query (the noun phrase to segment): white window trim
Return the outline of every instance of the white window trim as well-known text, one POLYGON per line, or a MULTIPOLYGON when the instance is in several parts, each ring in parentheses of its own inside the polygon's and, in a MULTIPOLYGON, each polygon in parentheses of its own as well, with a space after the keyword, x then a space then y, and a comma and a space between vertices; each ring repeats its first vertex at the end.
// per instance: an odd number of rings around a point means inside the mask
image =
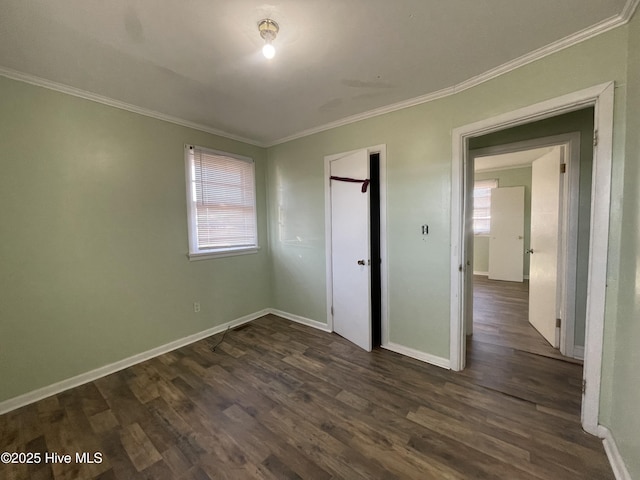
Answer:
POLYGON ((254 254, 260 250, 259 246, 255 247, 241 247, 225 249, 217 249, 215 252, 211 251, 204 253, 192 253, 186 254, 190 261, 198 261, 216 258, 228 257, 241 255, 254 254))
POLYGON ((260 249, 257 228, 257 191, 254 194, 254 207, 256 227, 256 245, 232 247, 227 247, 204 250, 198 249, 197 242, 197 235, 196 230, 194 204, 191 193, 192 175, 190 153, 191 148, 197 148, 204 152, 215 155, 220 155, 240 160, 249 163, 253 166, 254 188, 257 190, 255 171, 255 163, 252 158, 227 152, 205 148, 197 145, 185 144, 185 172, 188 232, 189 251, 186 256, 191 261, 197 261, 257 253, 260 249))

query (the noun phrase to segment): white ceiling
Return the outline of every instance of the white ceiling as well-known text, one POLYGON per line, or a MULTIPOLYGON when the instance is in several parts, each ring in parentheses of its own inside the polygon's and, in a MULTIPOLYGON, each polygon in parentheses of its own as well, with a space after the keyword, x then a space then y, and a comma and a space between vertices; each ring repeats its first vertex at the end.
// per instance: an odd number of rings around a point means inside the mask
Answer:
POLYGON ((476 172, 497 170, 530 166, 532 162, 555 149, 561 147, 543 147, 539 148, 502 154, 477 157, 474 160, 474 169, 476 172))
POLYGON ((265 146, 358 115, 455 86, 573 35, 565 44, 624 22, 639 0, 334 0, 284 0, 268 4, 249 0, 0 0, 0 74, 21 78, 18 73, 42 79, 144 109, 265 146), (269 16, 280 24, 276 57, 269 62, 260 55, 262 43, 257 27, 258 20, 269 16))

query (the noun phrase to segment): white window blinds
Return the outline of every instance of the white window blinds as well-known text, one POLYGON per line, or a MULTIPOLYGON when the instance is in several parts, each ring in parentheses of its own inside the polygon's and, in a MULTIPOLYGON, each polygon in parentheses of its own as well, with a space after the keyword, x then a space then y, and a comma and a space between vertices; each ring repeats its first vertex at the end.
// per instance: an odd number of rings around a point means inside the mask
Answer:
POLYGON ((474 234, 479 235, 488 235, 490 232, 491 206, 491 190, 498 187, 498 181, 495 179, 491 179, 487 180, 479 180, 474 183, 473 198, 474 196, 473 213, 473 226, 474 234))
POLYGON ((224 252, 257 247, 257 237, 254 164, 252 159, 209 150, 189 145, 187 149, 190 207, 190 254, 224 252))

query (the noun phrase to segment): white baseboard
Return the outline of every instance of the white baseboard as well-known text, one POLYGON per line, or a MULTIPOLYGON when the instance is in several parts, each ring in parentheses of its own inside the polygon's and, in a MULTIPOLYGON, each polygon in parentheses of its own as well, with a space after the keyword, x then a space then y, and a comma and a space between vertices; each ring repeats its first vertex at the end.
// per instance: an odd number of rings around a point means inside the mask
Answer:
MULTIPOLYGON (((484 276, 488 277, 489 276, 489 272, 479 271, 475 271, 474 269, 473 275, 484 276)), ((525 280, 529 280, 531 276, 527 275, 523 275, 523 279, 525 280)))
POLYGON ((226 330, 249 322, 270 313, 270 309, 265 309, 203 331, 168 343, 152 349, 78 375, 4 401, 0 402, 0 415, 64 391, 90 382, 142 362, 177 349, 226 330))
MULTIPOLYGON (((429 354, 394 343, 388 342, 380 347, 388 350, 446 369, 450 369, 450 363, 449 359, 439 357, 429 354)), ((303 317, 275 309, 268 309, 270 313, 289 320, 327 332, 333 332, 326 324, 303 317)))
MULTIPOLYGON (((450 363, 449 359, 439 357, 429 354, 397 344, 390 342, 380 346, 383 348, 433 365, 450 370, 450 363)), ((269 313, 289 320, 327 332, 333 332, 326 324, 313 320, 276 309, 268 309, 269 313)))
MULTIPOLYGON (((380 346, 383 348, 433 365, 447 369, 451 368, 449 359, 439 357, 406 347, 395 343, 390 342, 380 346)), ((279 316, 288 320, 318 329, 327 332, 333 332, 326 324, 313 320, 276 309, 268 309, 269 313, 279 316)))
MULTIPOLYGON (((72 388, 88 383, 108 375, 169 352, 193 343, 231 328, 245 324, 268 314, 272 314, 294 322, 326 332, 332 331, 327 324, 272 308, 268 308, 174 341, 118 361, 58 382, 0 402, 0 415, 11 411, 72 388)), ((391 351, 417 359, 433 365, 448 369, 450 368, 449 360, 393 343, 389 343, 381 347, 391 351)))
MULTIPOLYGON (((0 415, 50 396, 95 380, 171 351, 193 343, 231 328, 242 325, 268 314, 276 315, 291 321, 315 328, 327 332, 331 331, 326 324, 310 319, 271 308, 262 310, 183 338, 121 360, 13 398, 0 402, 0 415)), ((610 430, 606 427, 598 425, 598 436, 603 439, 604 448, 615 476, 616 480, 632 480, 610 430)), ((446 369, 451 368, 449 359, 436 356, 394 343, 390 342, 381 347, 389 350, 446 369)), ((574 352, 576 356, 580 353, 584 355, 584 347, 576 346, 574 352)))
POLYGON ((574 345, 573 352, 573 358, 581 360, 584 360, 584 354, 585 348, 584 346, 574 345))
POLYGON ((598 425, 598 436, 602 438, 604 447, 616 480, 632 480, 631 476, 618 449, 617 445, 610 430, 606 426, 598 425))
POLYGON ((380 346, 381 347, 394 352, 446 369, 450 369, 450 359, 440 357, 423 352, 414 349, 390 342, 386 344, 380 346))
POLYGON ((332 330, 324 323, 293 314, 288 313, 277 309, 271 308, 267 309, 268 313, 284 318, 288 320, 308 326, 327 332, 332 332, 332 330))

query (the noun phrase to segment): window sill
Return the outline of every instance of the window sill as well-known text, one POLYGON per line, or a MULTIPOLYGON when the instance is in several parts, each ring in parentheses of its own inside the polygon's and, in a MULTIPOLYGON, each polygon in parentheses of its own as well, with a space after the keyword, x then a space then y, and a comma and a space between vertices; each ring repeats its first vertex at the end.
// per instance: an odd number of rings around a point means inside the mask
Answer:
POLYGON ((187 258, 191 261, 198 261, 219 258, 243 255, 259 253, 260 247, 247 247, 245 248, 236 248, 222 249, 213 251, 209 251, 200 253, 188 253, 187 258))

